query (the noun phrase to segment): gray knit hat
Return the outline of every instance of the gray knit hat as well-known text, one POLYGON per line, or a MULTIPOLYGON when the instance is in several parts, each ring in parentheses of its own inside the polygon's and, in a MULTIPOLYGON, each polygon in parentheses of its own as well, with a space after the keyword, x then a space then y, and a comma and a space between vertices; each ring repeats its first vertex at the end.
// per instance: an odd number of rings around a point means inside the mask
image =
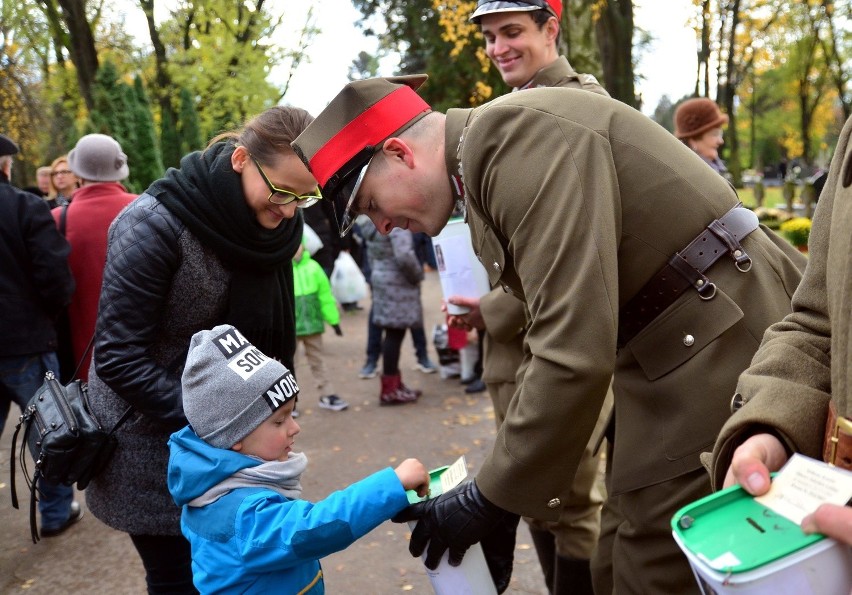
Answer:
POLYGON ((230 325, 219 325, 212 329, 198 332, 192 337, 182 378, 183 406, 185 415, 196 434, 211 446, 228 449, 248 435, 286 402, 297 397, 299 390, 292 372, 280 362, 267 356, 249 342, 237 329, 230 325))
POLYGON ((129 173, 126 155, 117 141, 111 137, 103 134, 90 134, 82 137, 68 155, 68 166, 77 177, 94 182, 111 182, 123 180, 128 177, 129 173))

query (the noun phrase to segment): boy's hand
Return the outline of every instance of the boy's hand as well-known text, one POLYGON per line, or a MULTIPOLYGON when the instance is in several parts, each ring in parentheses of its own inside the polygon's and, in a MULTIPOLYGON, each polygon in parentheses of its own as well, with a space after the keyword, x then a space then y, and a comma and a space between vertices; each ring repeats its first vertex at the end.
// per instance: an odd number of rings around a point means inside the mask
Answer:
POLYGON ((342 330, 339 325, 340 324, 333 324, 332 327, 334 331, 337 336, 343 336, 343 334, 342 330))
POLYGON ((395 471, 405 490, 415 490, 418 496, 423 497, 427 496, 429 492, 429 475, 424 465, 418 459, 410 458, 403 461, 395 470, 395 471))

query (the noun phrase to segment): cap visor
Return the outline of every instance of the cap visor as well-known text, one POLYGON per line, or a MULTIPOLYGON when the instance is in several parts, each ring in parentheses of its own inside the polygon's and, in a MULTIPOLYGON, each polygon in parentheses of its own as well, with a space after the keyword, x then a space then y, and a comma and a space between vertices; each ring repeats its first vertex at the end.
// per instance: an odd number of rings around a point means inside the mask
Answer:
POLYGON ((357 215, 353 210, 355 206, 354 197, 362 171, 369 165, 369 158, 365 163, 353 170, 332 192, 332 198, 336 221, 340 237, 344 237, 347 232, 351 229, 352 223, 357 215))
POLYGON ((520 12, 540 10, 545 7, 532 5, 526 2, 516 2, 505 0, 497 0, 482 4, 478 6, 474 12, 469 18, 471 21, 487 14, 507 12, 520 12))

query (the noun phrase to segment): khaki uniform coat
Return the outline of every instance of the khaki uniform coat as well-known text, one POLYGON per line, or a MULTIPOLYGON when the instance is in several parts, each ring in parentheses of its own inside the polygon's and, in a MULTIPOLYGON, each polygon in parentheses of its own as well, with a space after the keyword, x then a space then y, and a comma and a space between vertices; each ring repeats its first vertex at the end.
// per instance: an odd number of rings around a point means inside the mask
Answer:
POLYGON ((838 415, 852 417, 852 253, 850 229, 852 217, 852 119, 848 119, 840 136, 831 165, 828 179, 815 212, 809 244, 809 262, 801 284, 793 299, 793 313, 767 331, 750 367, 740 377, 733 403, 745 402, 724 426, 714 449, 713 470, 714 487, 721 487, 735 447, 752 434, 772 428, 793 452, 799 452, 816 459, 822 459, 822 447, 829 400, 834 402, 838 415))
MULTIPOLYGON (((527 320, 525 306, 521 301, 498 286, 481 299, 480 308, 486 327, 484 350, 483 380, 487 385, 494 404, 497 424, 502 424, 511 398, 516 391, 515 376, 524 358, 523 344, 527 320)), ((566 479, 571 489, 569 497, 564 502, 559 521, 545 523, 528 518, 536 529, 550 531, 556 538, 557 550, 560 555, 589 560, 597 543, 600 527, 601 490, 597 486, 600 457, 595 454, 610 414, 612 398, 609 394, 599 416, 597 427, 583 455, 573 480, 566 479)), ((540 70, 523 89, 543 87, 561 87, 581 89, 609 97, 606 91, 592 75, 580 74, 573 69, 565 57, 561 57, 540 70)))
POLYGON ((719 288, 714 299, 704 301, 689 291, 622 349, 616 347, 619 308, 665 264, 666 260, 737 203, 736 193, 721 177, 669 133, 637 111, 616 101, 578 90, 546 88, 507 95, 475 109, 448 111, 446 123, 447 165, 452 187, 461 195, 462 183, 470 217, 481 223, 472 227, 473 243, 494 284, 501 285, 526 302, 531 316, 526 337, 528 352, 518 377, 518 388, 492 450, 476 479, 486 498, 509 511, 538 518, 555 519, 569 488, 564 478, 572 476, 592 432, 613 374, 616 420, 611 486, 615 494, 659 483, 700 468, 699 453, 710 448, 729 413, 729 402, 739 374, 748 365, 766 328, 790 312, 790 298, 800 278, 796 250, 763 229, 752 233, 742 244, 755 263, 749 273, 738 272, 731 258, 724 257, 707 272, 719 288), (685 333, 696 337, 687 347, 685 333))

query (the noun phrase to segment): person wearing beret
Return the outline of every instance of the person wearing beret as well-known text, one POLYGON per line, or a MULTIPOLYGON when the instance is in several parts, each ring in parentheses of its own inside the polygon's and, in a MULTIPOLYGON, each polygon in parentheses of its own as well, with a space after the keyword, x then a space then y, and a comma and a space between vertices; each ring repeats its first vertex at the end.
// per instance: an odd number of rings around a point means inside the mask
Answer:
POLYGON ((728 116, 722 113, 717 104, 708 98, 698 97, 686 100, 677 106, 674 117, 675 127, 675 136, 695 152, 712 168, 728 180, 732 179, 724 163, 719 156, 718 149, 724 144, 723 131, 722 127, 728 123, 728 116))
POLYGON ((351 81, 292 144, 335 206, 342 234, 357 214, 366 213, 383 234, 396 227, 438 235, 458 202, 465 204, 474 247, 492 282, 526 302, 529 313, 524 360, 519 369, 517 387, 490 453, 475 478, 398 516, 398 520, 418 520, 409 545, 413 556, 426 551, 426 565, 434 569, 447 549, 451 565, 460 563, 468 546, 481 541, 498 589, 509 586, 517 515, 556 521, 570 488, 564 478, 573 476, 597 422, 610 382, 614 381, 614 415, 606 481, 610 489, 607 505, 620 519, 606 548, 595 555, 612 559, 612 565, 593 563, 595 593, 698 593, 690 566, 671 537, 670 518, 678 508, 710 492, 710 482, 698 455, 711 446, 728 416, 736 379, 756 351, 765 328, 787 315, 806 259, 786 241, 759 225, 755 214, 741 207, 733 188, 666 130, 623 103, 578 89, 540 88, 503 96, 477 108, 435 113, 415 92, 425 75, 351 81))
POLYGON ((128 158, 117 140, 105 134, 88 134, 80 138, 67 157, 68 167, 79 182, 79 187, 74 193, 74 201, 52 211, 53 217, 72 247, 68 263, 77 282, 77 288, 68 309, 69 352, 66 359, 63 375, 68 382, 75 369, 80 380, 88 382, 91 357, 90 344, 95 328, 104 266, 106 261, 108 229, 113 220, 137 195, 128 192, 121 182, 129 176, 128 158))
MULTIPOLYGON (((0 435, 3 430, 13 401, 23 410, 44 381, 46 372, 51 371, 59 377, 58 340, 55 324, 59 315, 70 303, 75 287, 75 282, 68 264, 70 246, 56 228, 46 201, 39 196, 19 189, 10 184, 13 156, 19 152, 18 145, 5 135, 0 134, 0 310, 3 314, 3 322, 0 326, 0 435)), ((40 536, 44 538, 58 536, 82 518, 83 510, 75 500, 73 487, 51 483, 38 479, 38 508, 40 515, 40 536)))
MULTIPOLYGON (((763 495, 770 486, 769 472, 777 471, 794 451, 848 470, 852 469, 852 362, 849 350, 852 327, 852 286, 848 283, 850 264, 850 223, 852 214, 852 117, 846 123, 839 138, 821 199, 816 209, 809 241, 809 260, 801 283, 793 298, 793 312, 767 330, 750 366, 740 377, 735 396, 737 410, 724 425, 715 446, 711 465, 714 487, 718 489, 738 483, 753 495, 763 495)), ((802 528, 807 533, 820 532, 852 546, 852 508, 824 504, 802 520, 802 528)))
MULTIPOLYGON (((485 41, 486 54, 505 82, 516 91, 540 87, 563 87, 587 90, 609 97, 593 75, 577 73, 564 56, 560 56, 557 49, 562 11, 562 0, 479 0, 470 20, 479 26, 485 41)), ((578 595, 592 592, 590 561, 600 535, 603 495, 599 484, 602 436, 611 411, 611 393, 599 415, 596 428, 582 456, 573 481, 567 480, 570 486, 569 497, 564 500, 559 520, 555 522, 526 518, 549 593, 578 595)), ((476 310, 465 318, 485 330, 483 378, 493 402, 498 427, 502 424, 512 397, 516 391, 515 375, 524 357, 524 330, 527 323, 524 303, 498 286, 481 298, 450 296, 448 302, 476 310)), ((450 324, 464 321, 457 317, 450 317, 450 324)))

